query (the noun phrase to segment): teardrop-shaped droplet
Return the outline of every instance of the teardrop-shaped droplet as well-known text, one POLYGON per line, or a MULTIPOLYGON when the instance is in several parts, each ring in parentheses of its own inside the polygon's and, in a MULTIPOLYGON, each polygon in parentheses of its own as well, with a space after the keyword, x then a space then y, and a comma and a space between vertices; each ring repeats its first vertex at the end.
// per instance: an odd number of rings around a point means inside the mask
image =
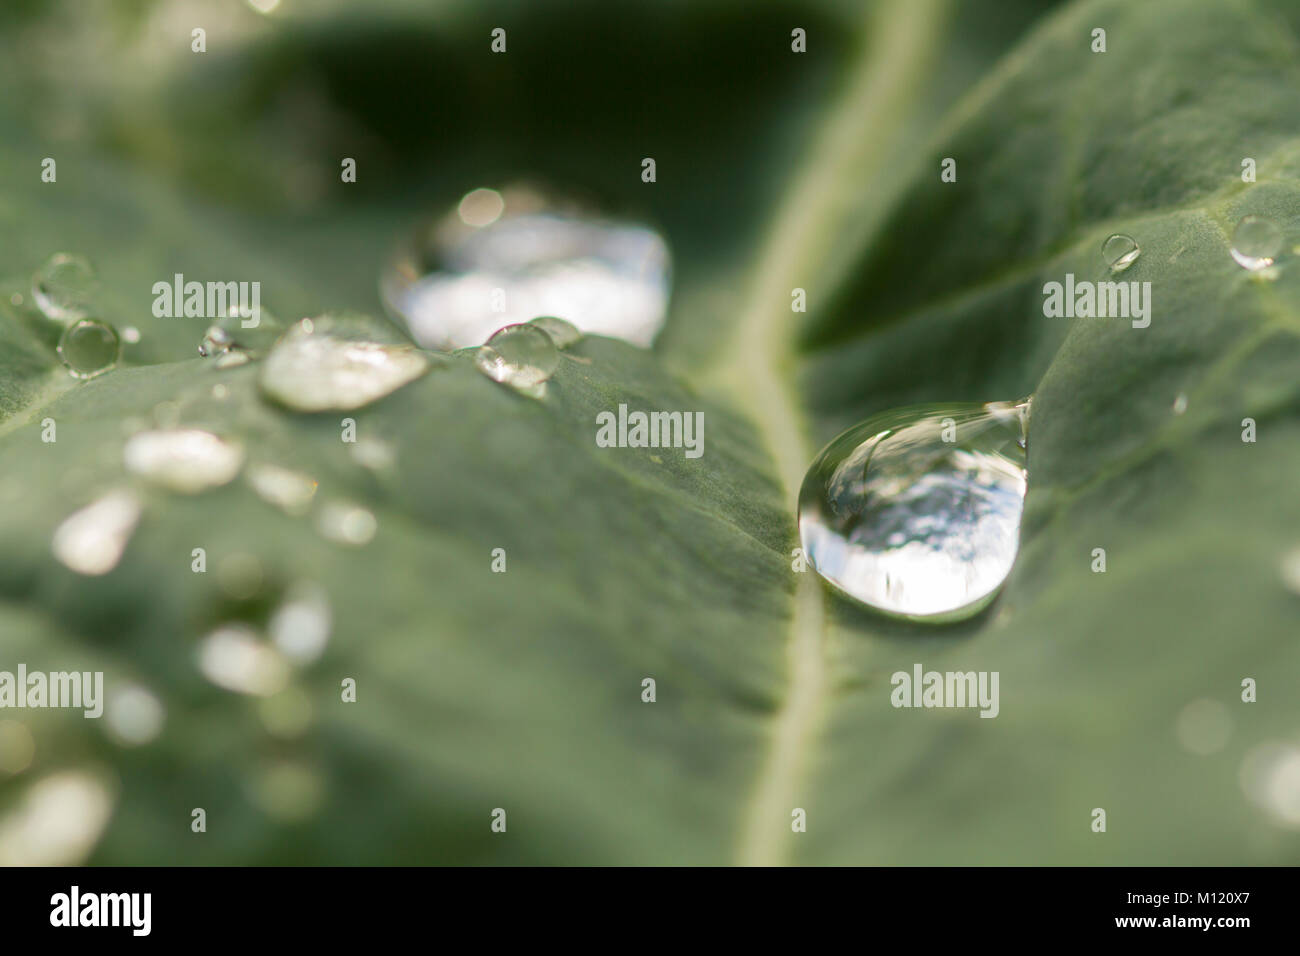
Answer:
POLYGON ((270 349, 284 332, 284 325, 266 309, 261 308, 255 316, 250 310, 233 310, 210 325, 198 347, 199 354, 204 357, 218 356, 236 349, 252 356, 260 356, 270 349))
POLYGON ((1128 268, 1140 256, 1140 249, 1136 241, 1130 236, 1123 234, 1113 234, 1104 241, 1102 249, 1102 255, 1111 271, 1115 273, 1121 272, 1128 268))
POLYGON ((664 323, 669 295, 670 256, 664 239, 644 225, 607 219, 578 204, 545 197, 524 186, 502 190, 476 189, 465 196, 456 209, 424 228, 414 241, 401 249, 381 278, 381 293, 388 312, 406 324, 416 341, 429 348, 451 349, 481 345, 498 329, 542 315, 561 316, 586 333, 608 335, 648 348, 664 323))
POLYGON ((543 330, 530 324, 518 324, 501 329, 490 338, 488 344, 480 347, 475 355, 475 364, 486 375, 496 381, 524 391, 535 390, 552 376, 559 364, 559 353, 550 336, 543 330))
POLYGON ((381 333, 377 324, 352 317, 323 316, 317 319, 305 319, 295 324, 271 350, 262 366, 259 383, 266 396, 294 410, 309 412, 358 409, 388 395, 424 374, 431 367, 429 358, 413 346, 375 340, 381 333))
POLYGON ((118 334, 112 326, 94 319, 81 319, 66 327, 60 337, 57 347, 58 356, 74 377, 82 379, 90 379, 113 368, 119 360, 121 346, 118 334))
POLYGON ((88 260, 81 256, 67 253, 57 253, 49 258, 33 277, 32 286, 33 298, 37 306, 47 317, 60 321, 73 321, 87 316, 97 288, 97 282, 94 271, 88 260))
POLYGON ((118 564, 140 518, 141 506, 136 496, 128 490, 116 490, 71 515, 59 525, 52 538, 52 549, 56 558, 68 568, 83 575, 96 576, 108 573, 118 564))
POLYGON ((886 614, 917 620, 950 621, 972 616, 991 601, 1009 573, 1016 558, 1027 477, 1027 435, 1029 399, 1018 402, 913 406, 881 413, 842 433, 821 451, 806 474, 799 496, 799 528, 803 550, 818 572, 845 594, 886 614))
POLYGON ((1280 227, 1270 219, 1256 215, 1247 215, 1240 220, 1234 230, 1230 252, 1234 260, 1244 268, 1253 271, 1259 271, 1272 265, 1280 252, 1283 244, 1283 236, 1280 227))
POLYGON ((124 462, 128 471, 169 490, 184 494, 194 494, 226 484, 237 475, 243 461, 243 449, 238 445, 224 440, 214 434, 198 429, 169 429, 135 433, 127 441, 124 448, 124 462))
POLYGON ((576 343, 582 339, 583 333, 571 323, 563 319, 553 316, 540 316, 531 320, 528 324, 543 329, 551 338, 557 349, 565 349, 576 343))

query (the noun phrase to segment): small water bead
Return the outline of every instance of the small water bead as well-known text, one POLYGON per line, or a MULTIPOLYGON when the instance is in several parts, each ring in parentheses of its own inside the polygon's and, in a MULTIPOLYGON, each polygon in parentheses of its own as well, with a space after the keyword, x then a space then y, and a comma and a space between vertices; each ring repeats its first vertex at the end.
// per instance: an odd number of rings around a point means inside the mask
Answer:
POLYGON ((479 370, 495 381, 525 391, 537 389, 553 375, 559 364, 559 353, 550 335, 538 327, 528 324, 516 324, 499 330, 475 354, 475 363, 479 370))
POLYGON ((82 380, 93 378, 113 368, 119 360, 121 344, 117 332, 108 324, 94 319, 80 319, 64 329, 57 346, 58 355, 73 376, 82 380))
POLYGON ((531 320, 528 324, 542 329, 550 336, 557 349, 563 350, 580 341, 584 334, 571 323, 561 318, 550 316, 541 316, 531 320))
POLYGON ((332 613, 327 594, 323 588, 316 584, 301 582, 293 587, 271 618, 268 628, 272 643, 290 660, 299 664, 307 664, 320 657, 328 641, 332 624, 332 613))
POLYGON ((1175 399, 1172 408, 1173 414, 1179 416, 1183 415, 1187 411, 1189 404, 1188 396, 1184 393, 1179 393, 1175 399))
POLYGON ((117 490, 109 493, 91 504, 69 516, 54 532, 51 546, 55 557, 69 569, 84 575, 97 576, 108 573, 118 564, 140 518, 141 506, 135 495, 127 490, 117 490))
POLYGON ((165 709, 160 700, 146 688, 137 685, 129 684, 112 690, 107 702, 104 715, 106 727, 112 737, 123 746, 138 746, 149 743, 159 735, 165 721, 165 709))
POLYGON ((1122 272, 1132 265, 1140 255, 1141 251, 1136 241, 1130 236, 1123 234, 1113 234, 1104 241, 1102 249, 1102 256, 1110 270, 1115 273, 1122 272))
POLYGON ((1271 266, 1282 249, 1283 239, 1282 231, 1276 223, 1269 219, 1256 215, 1247 215, 1241 219, 1234 230, 1230 252, 1234 260, 1244 268, 1253 271, 1259 271, 1271 266))
POLYGON ((201 357, 219 356, 236 351, 251 357, 263 354, 272 347, 284 332, 284 325, 267 310, 261 307, 255 317, 250 310, 234 310, 208 327, 198 348, 201 357))
POLYGON ((199 429, 168 429, 140 432, 130 437, 124 447, 124 462, 127 470, 169 490, 184 494, 194 494, 227 484, 237 475, 243 462, 244 454, 240 445, 224 440, 213 434, 199 429))
POLYGON ((1027 435, 1029 399, 1018 402, 914 406, 881 413, 844 432, 825 447, 812 464, 800 490, 798 514, 801 544, 818 573, 845 594, 886 614, 914 620, 951 621, 974 615, 992 600, 1010 572, 1018 550, 1020 522, 1027 481, 1027 435))
POLYGON ((262 500, 293 516, 307 514, 319 483, 307 475, 271 464, 258 463, 249 466, 246 472, 247 481, 262 500))
POLYGON ((583 332, 608 335, 648 348, 663 325, 668 305, 670 258, 665 241, 647 226, 603 218, 582 204, 543 195, 530 188, 515 186, 499 191, 479 188, 468 193, 456 208, 421 231, 415 241, 404 245, 381 277, 380 291, 387 310, 406 325, 417 342, 427 347, 446 350, 481 345, 498 329, 541 315, 562 315, 583 332))
POLYGON ((88 260, 81 256, 67 253, 57 253, 48 260, 33 277, 32 284, 33 298, 38 308, 49 318, 63 322, 84 318, 88 315, 97 287, 94 271, 88 260))
POLYGON ((373 539, 377 531, 377 521, 373 513, 362 507, 345 502, 331 501, 324 504, 318 514, 316 522, 317 529, 323 537, 336 543, 357 547, 366 545, 373 539))
POLYGON ((256 696, 269 696, 278 692, 287 685, 290 675, 289 665, 277 650, 261 641, 251 629, 239 624, 221 626, 202 640, 198 650, 198 667, 205 677, 218 687, 241 694, 256 696))
POLYGON ((382 334, 378 326, 353 320, 337 321, 322 317, 315 320, 305 319, 293 326, 271 350, 262 366, 259 383, 266 396, 291 409, 308 412, 354 410, 388 395, 424 374, 430 367, 430 358, 412 346, 373 340, 372 336, 382 334))

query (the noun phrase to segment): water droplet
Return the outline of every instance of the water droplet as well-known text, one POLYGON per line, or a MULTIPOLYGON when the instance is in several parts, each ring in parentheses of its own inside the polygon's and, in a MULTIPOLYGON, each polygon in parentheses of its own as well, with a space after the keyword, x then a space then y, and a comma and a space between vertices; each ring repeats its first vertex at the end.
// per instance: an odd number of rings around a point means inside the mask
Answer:
POLYGON ((89 313, 89 307, 97 289, 97 284, 94 271, 88 260, 81 256, 65 253, 58 253, 49 258, 33 277, 32 284, 33 299, 39 309, 49 318, 64 322, 85 318, 89 313))
POLYGON ((261 499, 289 514, 296 516, 306 514, 318 487, 317 481, 306 475, 274 465, 259 463, 249 466, 246 475, 248 482, 261 499))
POLYGON ((223 369, 240 366, 246 364, 253 359, 249 353, 243 351, 231 350, 223 353, 217 356, 214 361, 214 367, 218 369, 223 369))
POLYGON ((285 739, 291 739, 302 735, 311 725, 313 718, 313 709, 310 696, 300 688, 290 685, 281 692, 261 700, 258 704, 259 715, 268 732, 274 736, 285 739))
POLYGON ((542 329, 549 334, 557 349, 565 349, 581 340, 582 332, 570 322, 554 316, 541 316, 530 320, 529 324, 542 329))
POLYGON ((803 549, 819 573, 844 593, 886 614, 920 620, 954 620, 972 616, 989 603, 1007 577, 1016 558, 1027 477, 1027 436, 1029 399, 1020 402, 914 406, 881 413, 844 432, 824 448, 808 470, 799 495, 799 528, 803 549))
POLYGON ((1188 396, 1184 393, 1179 393, 1176 397, 1172 407, 1173 414, 1178 415, 1183 415, 1187 410, 1189 402, 1188 396))
POLYGON ((251 629, 238 625, 225 625, 202 639, 198 653, 199 669, 210 682, 226 690, 253 696, 268 696, 282 690, 289 681, 289 667, 278 651, 260 641, 251 629))
POLYGON ((1277 224, 1271 220, 1257 215, 1247 215, 1241 219, 1234 230, 1230 252, 1234 260, 1244 268, 1253 271, 1259 271, 1273 264, 1283 245, 1283 238, 1281 230, 1277 224))
POLYGON ((415 241, 402 249, 381 277, 381 295, 390 314, 404 322, 417 342, 429 348, 451 349, 481 345, 498 329, 541 315, 560 315, 586 333, 608 335, 648 348, 664 323, 669 295, 670 256, 663 238, 646 226, 602 218, 581 205, 548 198, 525 186, 501 190, 473 190, 453 211, 423 230, 415 241))
POLYGON ((353 460, 364 467, 374 471, 382 471, 393 466, 396 460, 396 453, 392 445, 379 439, 371 437, 361 439, 350 445, 350 453, 353 460))
POLYGON ((120 351, 120 340, 116 331, 108 324, 92 319, 80 319, 64 329, 57 346, 58 355, 64 364, 75 377, 82 379, 90 379, 114 367, 118 362, 120 351))
POLYGON ((354 546, 362 546, 370 542, 377 532, 377 522, 373 513, 359 506, 343 502, 332 501, 324 503, 317 517, 317 530, 326 538, 337 543, 354 546))
POLYGON ((250 309, 234 309, 208 327, 198 348, 199 356, 221 356, 229 352, 240 352, 251 358, 263 354, 272 347, 284 332, 284 325, 265 308, 259 308, 257 318, 253 316, 250 309))
POLYGON ((1248 800, 1265 811, 1276 825, 1292 829, 1300 829, 1300 747, 1277 741, 1269 741, 1257 746, 1247 753, 1240 767, 1239 779, 1244 793, 1248 800))
POLYGON ((536 390, 552 376, 559 364, 559 354, 550 336, 540 328, 529 324, 517 324, 499 330, 475 354, 475 366, 493 380, 523 391, 536 390))
POLYGON ((80 574, 95 576, 106 574, 118 564, 140 517, 141 507, 137 498, 130 491, 118 490, 110 493, 68 517, 54 532, 52 546, 55 557, 68 568, 80 574))
POLYGON ((409 345, 387 343, 370 339, 371 328, 347 323, 332 323, 321 319, 300 321, 274 346, 263 364, 259 381, 264 395, 292 409, 309 412, 357 409, 386 396, 424 374, 431 365, 426 355, 409 345))
POLYGON ((165 720, 165 710, 160 700, 146 688, 133 684, 119 687, 111 693, 107 702, 104 715, 106 726, 111 736, 124 746, 139 746, 154 741, 161 731, 165 720))
POLYGON ((1123 234, 1113 234, 1104 241, 1102 249, 1102 256, 1111 271, 1115 273, 1122 272, 1132 265, 1140 255, 1141 250, 1136 241, 1130 236, 1123 234))
POLYGON ((1183 708, 1176 721, 1176 734, 1183 748, 1193 754, 1204 756, 1220 751, 1226 744, 1231 733, 1231 721, 1227 708, 1217 700, 1205 698, 1192 701, 1183 708))
POLYGON ((114 796, 99 775, 81 770, 57 772, 34 782, 0 820, 0 866, 69 866, 82 864, 97 843, 111 815, 114 796))
POLYGON ((12 776, 21 773, 29 767, 35 753, 35 741, 28 727, 21 722, 10 720, 0 720, 0 774, 12 776))
POLYGON ((228 442, 211 433, 196 429, 170 429, 139 432, 128 439, 124 447, 124 463, 129 471, 172 491, 185 494, 194 494, 226 484, 237 475, 243 461, 243 449, 237 444, 228 442))
POLYGON ((126 326, 122 331, 122 340, 129 344, 138 344, 141 340, 141 334, 138 328, 131 326, 126 326))
POLYGON ((268 629, 273 643, 288 659, 300 664, 311 663, 323 653, 330 634, 332 614, 327 595, 323 588, 313 584, 301 583, 292 588, 284 601, 272 616, 268 629))

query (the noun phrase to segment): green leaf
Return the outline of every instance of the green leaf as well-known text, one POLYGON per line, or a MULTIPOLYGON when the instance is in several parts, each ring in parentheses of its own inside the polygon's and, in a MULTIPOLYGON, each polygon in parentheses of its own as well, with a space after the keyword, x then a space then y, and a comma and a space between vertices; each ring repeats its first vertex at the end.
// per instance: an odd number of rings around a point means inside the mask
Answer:
POLYGON ((255 26, 199 62, 178 58, 149 81, 10 83, 0 246, 16 277, 59 248, 89 254, 105 279, 104 317, 143 332, 122 368, 81 384, 66 376, 18 278, 0 292, 0 669, 104 670, 108 689, 136 682, 160 697, 168 718, 156 742, 126 749, 75 710, 22 711, 36 748, 30 767, 0 782, 0 824, 36 779, 71 767, 101 775, 114 809, 92 863, 1295 863, 1297 839, 1243 796, 1239 772, 1255 745, 1295 734, 1296 600, 1278 576, 1282 554, 1297 546, 1297 276, 1283 259, 1274 280, 1248 275, 1227 255, 1232 226, 1245 213, 1267 214, 1300 243, 1296 15, 1285 3, 1082 3, 1051 14, 992 65, 1040 5, 913 2, 879 3, 859 25, 840 7, 762 6, 743 30, 727 5, 685 7, 675 20, 636 6, 632 32, 592 6, 558 20, 510 5, 438 18, 403 2, 255 26), (396 451, 391 468, 364 468, 340 439, 340 414, 297 415, 261 400, 256 365, 220 370, 191 356, 203 329, 149 314, 151 284, 172 276, 262 278, 266 305, 283 317, 345 307, 376 311, 374 278, 415 207, 518 172, 578 181, 661 224, 676 257, 673 315, 656 351, 591 337, 569 350, 540 402, 488 381, 463 355, 350 418, 396 451), (1002 598, 975 621, 940 629, 882 621, 791 570, 794 494, 813 453, 839 430, 879 410, 914 402, 1008 399, 1035 392, 1022 555, 1002 598), (377 516, 378 535, 362 549, 323 540, 311 516, 288 516, 260 499, 245 479, 194 497, 141 486, 121 465, 129 428, 176 421, 238 439, 251 462, 293 467, 319 482, 315 503, 354 501, 377 516), (266 702, 215 688, 195 666, 202 636, 231 621, 259 628, 297 582, 323 585, 335 618, 324 657, 294 671, 292 691, 266 702), (1153 322, 1044 318, 1041 286, 1066 274, 1102 280, 1101 240, 1114 231, 1134 236, 1143 253, 1122 278, 1153 283, 1153 322), (116 487, 133 487, 144 511, 119 567, 101 578, 75 575, 52 558, 51 535, 68 514, 116 487), (892 709, 889 675, 919 662, 927 669, 1000 672, 1001 714, 892 709), (704 411, 704 457, 595 446, 595 415, 618 408, 704 411), (1224 749, 1198 757, 1179 745, 1178 715, 1200 697, 1222 702, 1232 723, 1224 749), (52 87, 80 133, 59 146, 21 103, 52 87), (505 11, 513 15, 506 63, 485 66, 488 30, 505 11), (360 155, 358 191, 336 196, 334 156, 360 155), (430 113, 413 107, 410 91, 473 90, 430 113), (635 177, 642 155, 657 156, 661 181, 648 188, 635 177), (59 156, 58 186, 38 182, 39 156, 59 156), (790 24, 808 27, 809 54, 789 54, 790 24), (793 287, 809 291, 808 323, 788 310, 793 287), (1243 677, 1259 680, 1259 703, 1239 702, 1243 677), (958 182, 940 183, 939 159, 957 158, 958 182), (1243 156, 1258 160, 1258 183, 1239 180, 1243 156), (1108 833, 1090 832, 1092 808, 1108 810, 1108 833), (793 808, 808 810, 808 833, 791 833, 793 808), (1088 50, 1095 26, 1108 31, 1107 53, 1088 50), (207 810, 208 833, 188 829, 194 807, 207 810), (1243 417, 1257 419, 1258 442, 1241 442, 1243 417), (1094 547, 1108 553, 1107 573, 1090 572, 1094 547), (356 679, 357 703, 340 701, 342 679, 356 679), (208 572, 190 571, 195 547, 207 550, 208 572), (496 807, 509 814, 506 834, 489 828, 496 807), (506 549, 507 573, 491 572, 494 548, 506 549), (656 703, 640 701, 645 677, 657 681, 656 703), (251 556, 261 587, 244 588, 251 556))

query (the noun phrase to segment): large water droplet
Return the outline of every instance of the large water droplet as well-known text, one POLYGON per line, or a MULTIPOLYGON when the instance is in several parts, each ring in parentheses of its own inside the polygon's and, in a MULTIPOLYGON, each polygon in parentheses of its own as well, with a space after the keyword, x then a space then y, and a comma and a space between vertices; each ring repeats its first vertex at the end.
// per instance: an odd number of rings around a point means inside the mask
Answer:
POLYGON ((844 593, 886 614, 918 620, 955 620, 974 615, 991 601, 1011 570, 1016 556, 1027 476, 1026 446, 1029 400, 1019 402, 914 406, 878 414, 838 436, 817 455, 804 480, 799 496, 799 530, 805 552, 819 573, 844 593))
POLYGON ((95 576, 106 574, 117 565, 140 517, 141 507, 137 498, 130 491, 118 490, 110 493, 68 517, 54 532, 52 546, 55 557, 68 568, 81 574, 95 576))
POLYGON ((1104 241, 1102 249, 1102 255, 1111 271, 1116 273, 1124 271, 1135 262, 1140 255, 1140 249, 1136 241, 1130 236, 1123 234, 1113 234, 1104 241))
POLYGON ((309 412, 357 409, 390 394, 425 373, 431 365, 428 357, 412 346, 374 340, 380 332, 379 326, 355 318, 339 319, 327 316, 299 321, 285 334, 270 352, 262 366, 259 383, 264 395, 292 409, 309 412))
POLYGON ((94 848, 111 816, 114 799, 113 793, 101 775, 83 770, 65 770, 46 776, 31 785, 18 800, 10 803, 0 820, 0 866, 66 866, 82 864, 94 848))
POLYGON ((87 317, 97 286, 94 270, 87 259, 81 256, 67 253, 58 253, 49 258, 33 277, 32 284, 33 299, 40 310, 49 318, 65 322, 87 317))
POLYGON ((416 240, 400 251, 381 278, 381 295, 389 312, 406 323, 416 341, 430 348, 449 349, 482 345, 495 330, 542 315, 561 316, 585 332, 620 338, 648 348, 663 325, 668 304, 670 259, 666 244, 658 234, 643 225, 603 219, 580 205, 546 198, 529 188, 515 187, 501 191, 474 189, 453 211, 420 232, 416 240))
POLYGON ((565 349, 576 343, 582 339, 582 332, 571 323, 561 318, 550 316, 540 316, 531 320, 529 324, 542 329, 549 335, 558 349, 565 349))
POLYGON ((559 354, 551 337, 544 330, 529 324, 518 324, 501 329, 490 338, 488 344, 480 347, 475 355, 475 363, 479 370, 494 380, 522 391, 534 392, 553 375, 559 364, 559 354))
POLYGON ((1234 230, 1230 252, 1234 260, 1244 268, 1253 271, 1259 271, 1273 264, 1283 245, 1282 231, 1276 223, 1269 219, 1256 215, 1247 215, 1241 219, 1234 230))
POLYGON ((243 450, 239 445, 228 442, 211 433, 196 429, 170 429, 139 432, 128 439, 124 447, 124 462, 129 471, 172 491, 185 494, 193 494, 226 484, 236 476, 243 462, 243 450))
POLYGON ((57 346, 58 355, 73 376, 82 379, 89 379, 111 369, 117 364, 120 353, 120 340, 118 334, 109 324, 93 319, 80 319, 64 329, 57 346))

